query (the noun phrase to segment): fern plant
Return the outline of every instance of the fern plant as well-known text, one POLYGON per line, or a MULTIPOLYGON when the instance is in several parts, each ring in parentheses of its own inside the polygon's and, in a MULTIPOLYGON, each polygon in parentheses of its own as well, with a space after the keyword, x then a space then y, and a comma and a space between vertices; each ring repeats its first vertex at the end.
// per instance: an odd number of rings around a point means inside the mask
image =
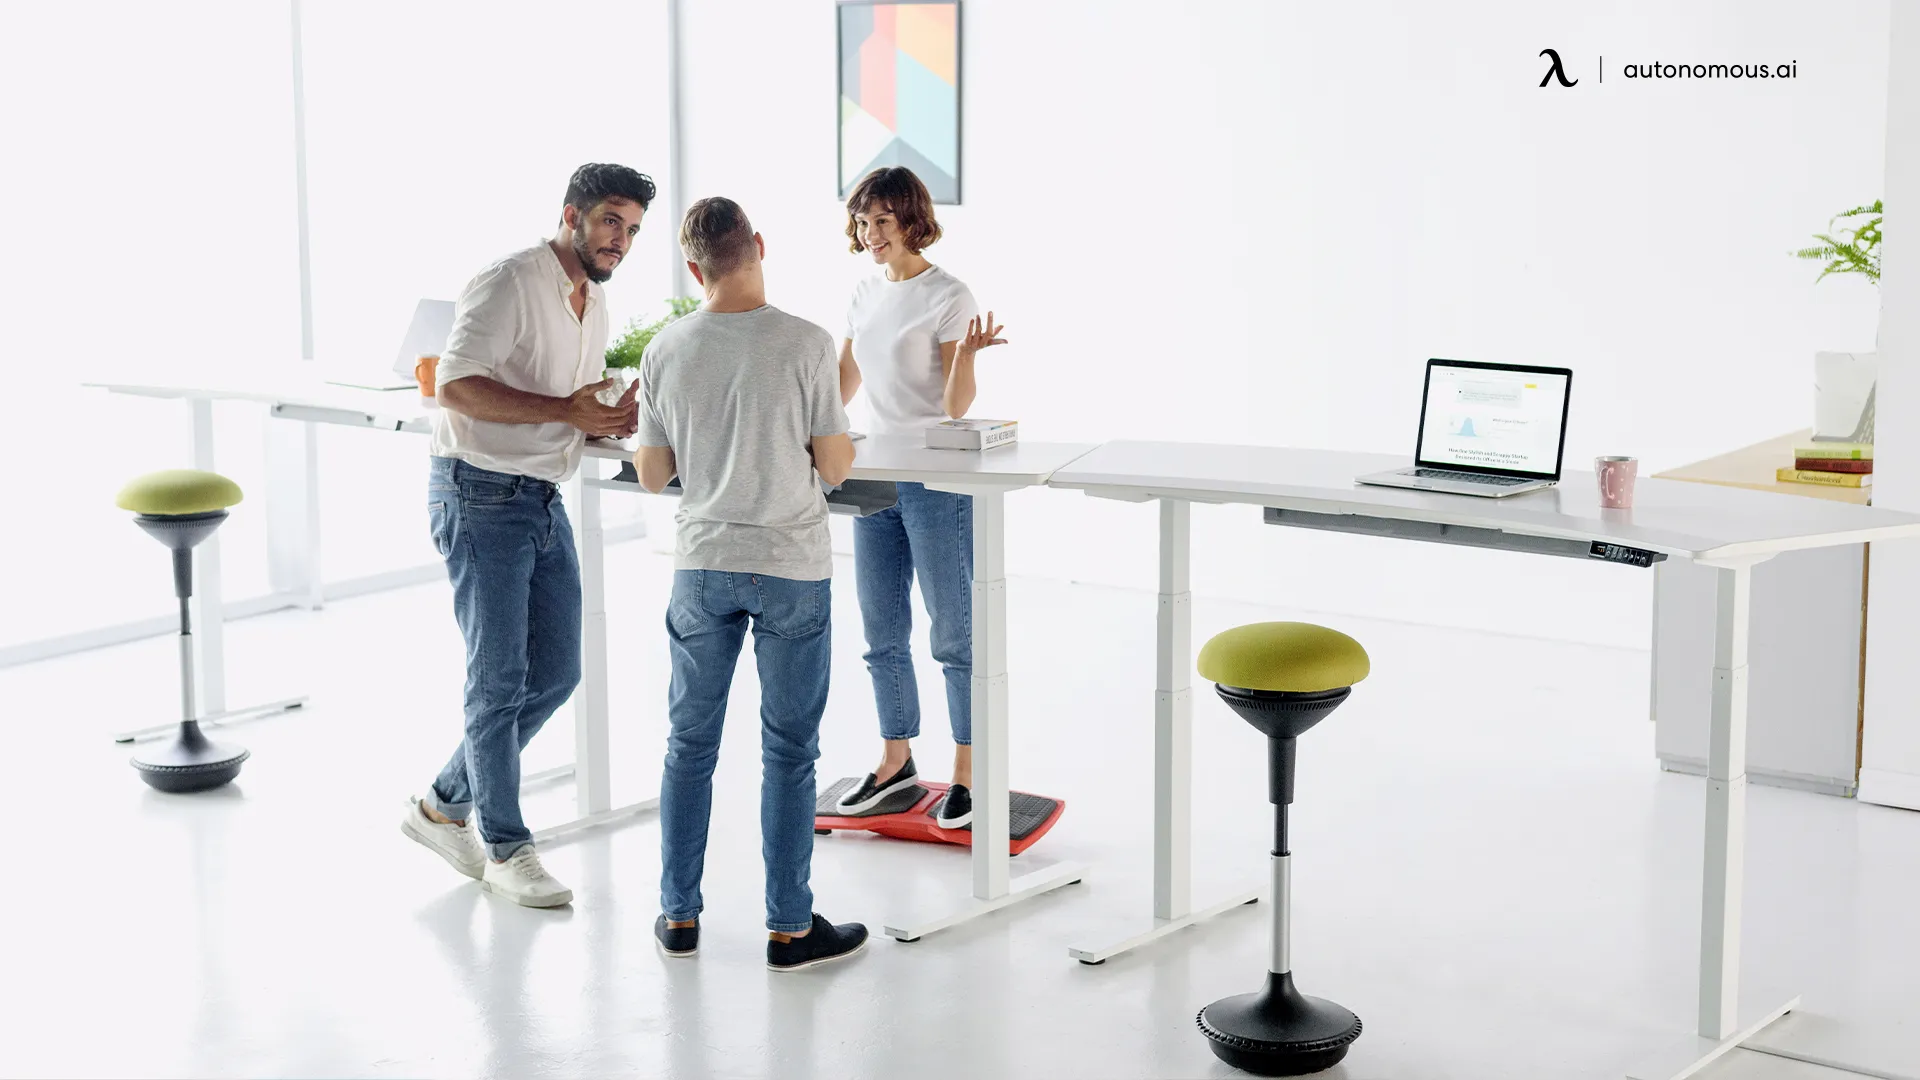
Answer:
POLYGON ((653 338, 670 323, 698 308, 701 302, 698 298, 681 296, 666 300, 668 311, 665 316, 644 323, 639 317, 632 320, 620 336, 608 344, 603 365, 607 368, 638 368, 642 362, 645 350, 653 338))
POLYGON ((1826 263, 1817 281, 1831 274, 1859 273, 1877 286, 1880 276, 1880 246, 1883 204, 1880 199, 1870 205, 1847 210, 1830 220, 1829 232, 1814 237, 1821 242, 1819 246, 1804 248, 1793 253, 1796 258, 1826 263), (1835 227, 1840 222, 1857 223, 1842 227, 1835 227))

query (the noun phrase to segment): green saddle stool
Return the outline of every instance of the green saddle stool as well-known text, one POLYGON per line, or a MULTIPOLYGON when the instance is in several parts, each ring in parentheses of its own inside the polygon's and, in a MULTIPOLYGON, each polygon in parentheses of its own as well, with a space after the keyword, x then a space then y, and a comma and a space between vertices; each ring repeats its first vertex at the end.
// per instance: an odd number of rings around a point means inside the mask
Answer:
POLYGON ((183 793, 213 789, 234 780, 250 753, 245 749, 212 742, 202 733, 197 719, 190 610, 192 590, 192 550, 228 517, 227 508, 242 501, 241 489, 232 481, 215 473, 192 470, 167 470, 144 475, 128 483, 117 496, 116 506, 136 513, 135 523, 171 550, 180 621, 179 644, 183 718, 175 740, 135 752, 131 763, 150 786, 164 792, 183 793))
POLYGON ((1330 1001, 1304 996, 1295 989, 1290 960, 1290 853, 1287 834, 1288 806, 1293 802, 1296 739, 1338 707, 1369 672, 1369 658, 1357 641, 1337 631, 1306 623, 1274 622, 1240 626, 1208 640, 1198 656, 1198 670, 1231 709, 1269 738, 1269 798, 1275 809, 1275 833, 1271 861, 1273 912, 1269 970, 1263 990, 1212 1002, 1197 1015, 1197 1023, 1216 1056, 1234 1067, 1260 1075, 1291 1076, 1326 1070, 1341 1061, 1361 1032, 1362 1022, 1350 1011, 1330 1001))

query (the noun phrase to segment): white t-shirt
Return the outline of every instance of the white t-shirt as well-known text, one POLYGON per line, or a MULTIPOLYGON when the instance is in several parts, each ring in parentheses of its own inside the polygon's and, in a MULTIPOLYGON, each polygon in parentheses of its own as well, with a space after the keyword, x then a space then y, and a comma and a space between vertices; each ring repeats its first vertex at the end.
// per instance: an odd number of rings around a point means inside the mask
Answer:
POLYGON ((916 436, 948 419, 943 404, 945 384, 940 358, 941 344, 965 339, 970 321, 978 312, 973 296, 963 283, 935 265, 904 281, 888 281, 883 273, 859 282, 850 302, 846 337, 851 340, 870 416, 869 430, 875 434, 916 436))
MULTIPOLYGON (((517 390, 563 398, 600 379, 609 332, 604 292, 598 283, 589 283, 584 318, 575 315, 569 297, 575 287, 545 240, 482 269, 460 294, 451 334, 437 366, 437 388, 470 376, 485 376, 517 390)), ((555 482, 566 481, 575 472, 582 455, 584 433, 567 423, 513 424, 484 421, 444 408, 436 410, 431 454, 465 461, 480 468, 555 482)))

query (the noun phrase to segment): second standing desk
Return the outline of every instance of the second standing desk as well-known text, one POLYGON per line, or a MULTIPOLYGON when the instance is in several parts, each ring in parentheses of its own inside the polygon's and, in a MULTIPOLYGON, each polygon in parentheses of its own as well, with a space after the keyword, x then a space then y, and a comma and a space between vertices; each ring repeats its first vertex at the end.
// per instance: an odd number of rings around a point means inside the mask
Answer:
MULTIPOLYGON (((1738 1007, 1746 814, 1749 615, 1752 567, 1782 553, 1920 536, 1920 515, 1673 481, 1641 480, 1631 510, 1602 509, 1591 474, 1569 473, 1558 487, 1499 500, 1355 485, 1354 477, 1405 466, 1405 459, 1386 455, 1228 445, 1114 442, 1054 473, 1051 485, 1111 499, 1160 502, 1160 595, 1156 699, 1154 916, 1144 931, 1117 942, 1069 950, 1075 958, 1095 963, 1242 902, 1239 896, 1195 913, 1189 899, 1191 756, 1189 541, 1192 502, 1258 505, 1269 524, 1584 558, 1614 553, 1606 544, 1653 558, 1672 556, 1712 569, 1715 580, 1697 1034, 1632 1074, 1640 1080, 1674 1080, 1691 1075, 1799 1005, 1798 997, 1758 1014, 1743 1016, 1738 1007)), ((1764 1052, 1792 1056, 1772 1044, 1764 1052)))

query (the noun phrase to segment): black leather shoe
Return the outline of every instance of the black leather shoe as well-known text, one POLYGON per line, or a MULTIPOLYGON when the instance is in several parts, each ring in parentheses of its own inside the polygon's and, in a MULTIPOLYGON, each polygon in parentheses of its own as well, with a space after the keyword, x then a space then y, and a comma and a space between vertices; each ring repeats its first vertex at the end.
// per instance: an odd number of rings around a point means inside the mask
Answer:
POLYGON ((699 926, 671 928, 664 913, 656 921, 654 934, 662 950, 666 955, 674 957, 685 957, 695 955, 698 946, 699 926))
POLYGON ((801 970, 854 955, 863 949, 868 939, 868 931, 864 925, 857 923, 835 925, 815 912, 810 932, 803 936, 784 942, 769 939, 767 950, 767 967, 779 971, 801 970))
POLYGON ((847 816, 857 816, 867 812, 895 793, 917 784, 917 771, 911 757, 892 777, 883 782, 876 780, 876 774, 870 773, 858 787, 840 799, 836 804, 837 813, 847 816))

